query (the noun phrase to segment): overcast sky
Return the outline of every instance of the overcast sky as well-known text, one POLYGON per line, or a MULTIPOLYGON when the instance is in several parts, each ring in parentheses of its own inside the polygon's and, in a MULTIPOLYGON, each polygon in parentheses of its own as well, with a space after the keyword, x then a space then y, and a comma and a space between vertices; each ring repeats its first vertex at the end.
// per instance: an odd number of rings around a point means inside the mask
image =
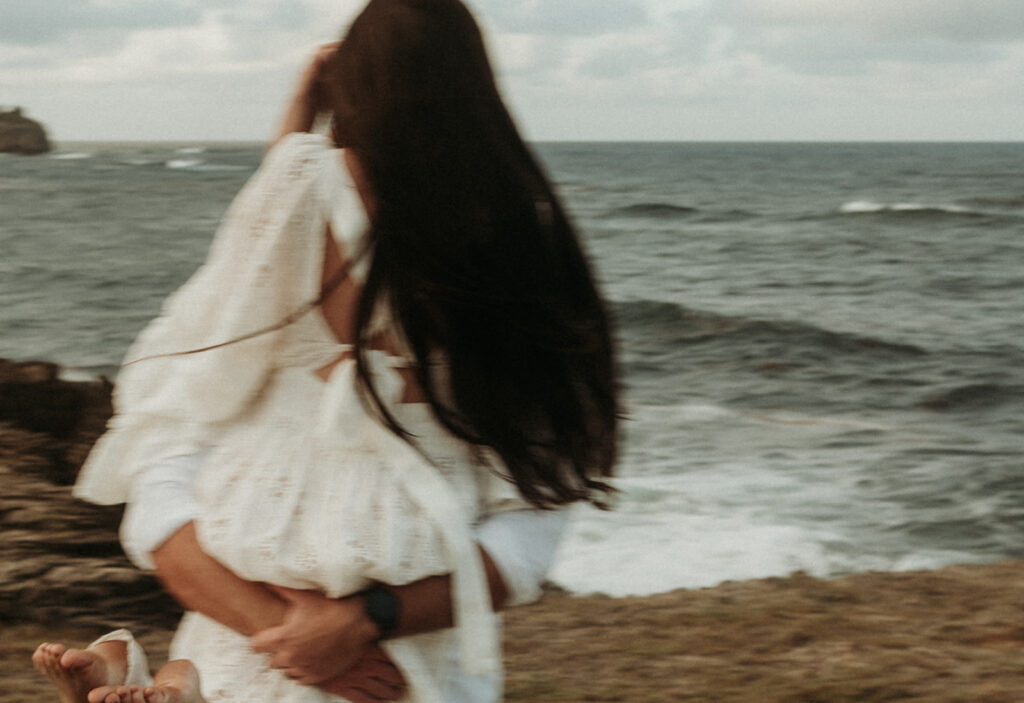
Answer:
MULTIPOLYGON (((501 84, 527 138, 544 140, 1024 140, 1024 2, 1020 0, 476 0, 470 3, 485 29, 501 84)), ((263 140, 272 131, 294 77, 316 44, 334 39, 363 4, 362 0, 0 0, 0 105, 21 105, 48 126, 55 139, 263 140)))

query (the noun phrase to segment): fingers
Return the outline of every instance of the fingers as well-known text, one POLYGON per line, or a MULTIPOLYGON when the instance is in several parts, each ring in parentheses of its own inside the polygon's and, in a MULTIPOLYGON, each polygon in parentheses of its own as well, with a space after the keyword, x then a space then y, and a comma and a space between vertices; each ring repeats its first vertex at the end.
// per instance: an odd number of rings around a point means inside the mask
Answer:
POLYGON ((349 688, 351 687, 339 689, 333 693, 344 698, 352 703, 374 703, 377 701, 382 700, 370 697, 357 689, 349 688))
POLYGON ((331 674, 302 666, 296 664, 294 657, 279 653, 271 656, 268 662, 270 667, 281 672, 284 676, 301 685, 315 686, 330 678, 331 674))
POLYGON ((337 51, 341 44, 341 42, 331 42, 320 45, 317 50, 316 57, 321 60, 328 58, 335 52, 337 51))
POLYGON ((359 683, 358 688, 365 693, 377 700, 392 701, 400 700, 404 696, 406 688, 403 682, 397 685, 390 682, 375 678, 369 678, 359 683))
POLYGON ((366 661, 361 663, 350 672, 351 681, 359 681, 363 679, 372 680, 395 687, 405 688, 406 683, 399 669, 389 661, 366 661))
POLYGON ((337 689, 334 693, 354 703, 378 703, 382 701, 398 701, 405 697, 406 692, 404 687, 397 689, 393 687, 379 687, 372 682, 368 681, 356 686, 350 686, 337 689))
POLYGON ((264 653, 269 655, 267 662, 270 668, 280 670, 286 677, 304 685, 319 683, 322 679, 314 679, 310 676, 308 671, 295 665, 295 659, 290 652, 282 650, 283 640, 275 632, 276 628, 271 628, 255 635, 251 638, 250 643, 252 650, 257 653, 264 653))
POLYGON ((369 649, 356 665, 343 676, 318 686, 328 692, 348 699, 354 703, 373 703, 381 701, 399 701, 406 697, 408 691, 406 682, 401 672, 382 649, 375 645, 369 649))
MULTIPOLYGON (((258 632, 250 638, 250 645, 253 651, 257 653, 262 653, 273 654, 284 646, 285 642, 284 634, 285 630, 283 626, 277 626, 258 632)), ((288 662, 282 662, 274 668, 281 668, 288 665, 288 662)), ((278 654, 273 657, 278 659, 278 654)))
POLYGON ((349 675, 354 683, 363 678, 375 680, 396 687, 404 688, 407 684, 401 672, 384 651, 375 645, 350 671, 349 675))
POLYGON ((324 681, 325 677, 318 677, 313 675, 307 671, 299 668, 294 667, 285 669, 282 672, 286 677, 301 685, 310 686, 314 686, 324 681))

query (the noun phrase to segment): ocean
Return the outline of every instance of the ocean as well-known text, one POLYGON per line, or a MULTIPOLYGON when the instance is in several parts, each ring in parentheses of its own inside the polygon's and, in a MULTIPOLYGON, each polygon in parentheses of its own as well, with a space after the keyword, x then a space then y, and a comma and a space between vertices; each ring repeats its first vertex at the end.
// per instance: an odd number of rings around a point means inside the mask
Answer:
MULTIPOLYGON (((555 583, 578 593, 643 594, 802 571, 825 577, 869 570, 905 570, 1024 557, 1024 144, 553 143, 535 145, 582 233, 616 321, 627 413, 616 508, 610 512, 578 507, 551 576, 555 583)), ((57 360, 70 378, 113 374, 131 339, 202 260, 225 207, 259 162, 263 147, 254 144, 70 143, 43 157, 0 156, 0 358, 57 360)))

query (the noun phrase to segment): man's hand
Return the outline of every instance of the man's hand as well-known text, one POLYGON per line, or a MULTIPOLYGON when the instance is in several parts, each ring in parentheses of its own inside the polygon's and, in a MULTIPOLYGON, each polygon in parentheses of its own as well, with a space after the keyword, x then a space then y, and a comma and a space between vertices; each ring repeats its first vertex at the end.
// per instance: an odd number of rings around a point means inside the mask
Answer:
POLYGON ((382 649, 375 645, 368 649, 365 655, 343 676, 329 680, 317 686, 323 691, 346 698, 353 703, 377 703, 381 701, 398 701, 405 697, 407 690, 406 683, 401 673, 382 649))
POLYGON ((268 587, 288 603, 288 609, 281 625, 261 631, 251 638, 253 651, 271 654, 270 665, 298 683, 305 685, 318 685, 344 675, 363 659, 378 636, 377 626, 366 616, 361 599, 357 596, 341 599, 331 599, 318 593, 274 586, 268 587))

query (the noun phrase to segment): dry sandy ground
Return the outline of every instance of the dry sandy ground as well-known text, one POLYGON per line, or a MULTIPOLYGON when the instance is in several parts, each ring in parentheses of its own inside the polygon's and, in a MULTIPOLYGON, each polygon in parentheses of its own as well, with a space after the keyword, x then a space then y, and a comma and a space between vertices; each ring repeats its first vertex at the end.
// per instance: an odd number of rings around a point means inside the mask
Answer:
MULTIPOLYGON (((629 599, 582 598, 551 594, 538 605, 518 609, 507 614, 507 701, 577 703, 600 701, 654 703, 686 701, 835 703, 888 701, 1018 703, 1024 700, 1024 563, 1006 563, 901 574, 862 574, 825 582, 804 576, 725 584, 716 588, 629 599)), ((57 636, 80 645, 96 633, 21 625, 0 628, 0 703, 49 703, 56 699, 30 667, 28 657, 38 640, 57 636)), ((143 641, 160 662, 169 633, 153 632, 143 641)))

